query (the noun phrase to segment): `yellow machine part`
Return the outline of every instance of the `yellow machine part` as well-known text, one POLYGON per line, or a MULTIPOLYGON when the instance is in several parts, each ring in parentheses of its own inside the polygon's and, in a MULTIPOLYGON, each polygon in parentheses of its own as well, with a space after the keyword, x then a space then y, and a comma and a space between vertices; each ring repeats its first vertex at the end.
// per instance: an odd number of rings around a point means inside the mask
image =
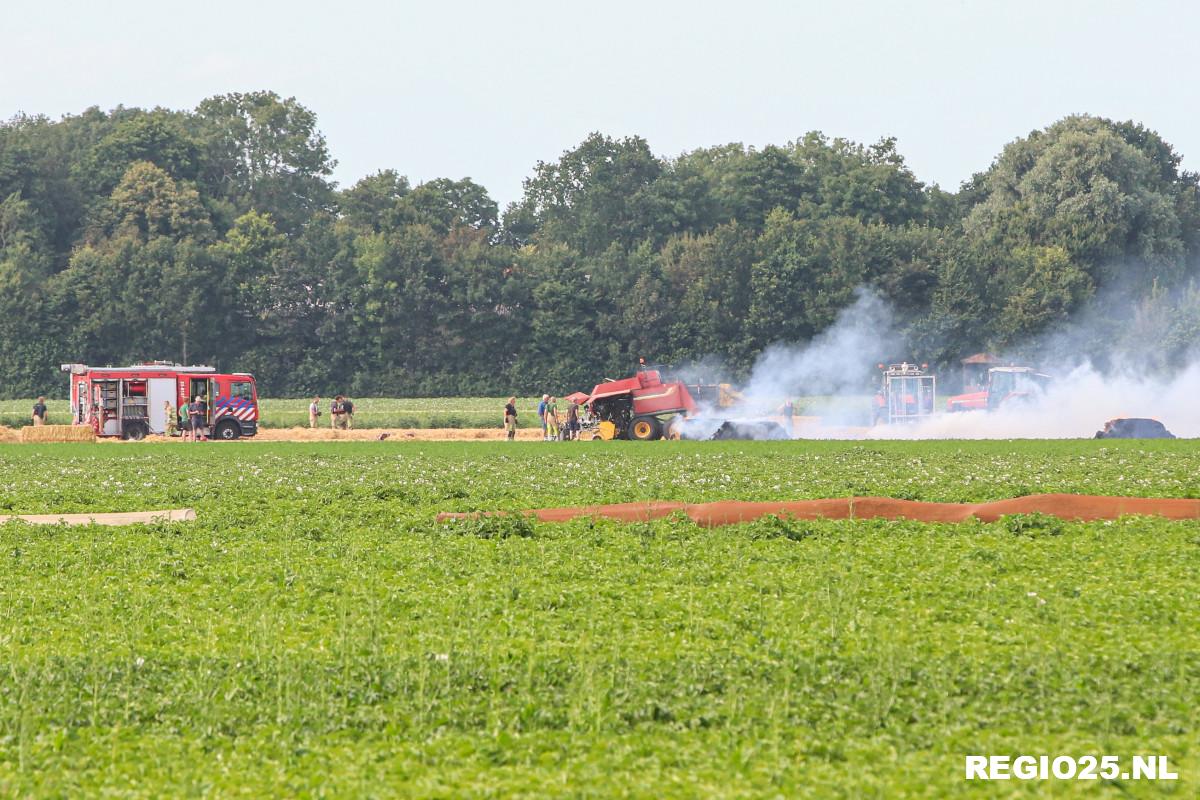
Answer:
POLYGON ((743 400, 743 395, 738 391, 733 388, 731 384, 725 383, 718 385, 718 406, 722 408, 726 408, 734 406, 743 400))
POLYGON ((598 426, 598 437, 604 440, 613 440, 616 436, 616 426, 610 421, 605 420, 600 422, 598 426))

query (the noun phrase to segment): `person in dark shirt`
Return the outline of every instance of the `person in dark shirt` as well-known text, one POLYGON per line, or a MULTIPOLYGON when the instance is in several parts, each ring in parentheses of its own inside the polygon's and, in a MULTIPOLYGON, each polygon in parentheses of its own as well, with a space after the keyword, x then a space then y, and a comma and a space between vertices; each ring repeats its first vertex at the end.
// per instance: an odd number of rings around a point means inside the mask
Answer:
POLYGON ((566 439, 570 440, 574 440, 578 439, 580 430, 579 413, 579 407, 577 402, 572 401, 568 406, 566 420, 566 439))
POLYGON ((507 433, 507 440, 514 441, 517 427, 517 420, 516 397, 510 397, 504 408, 504 426, 507 433))
POLYGON ((191 421, 192 435, 192 441, 204 441, 207 437, 207 429, 206 420, 208 407, 206 402, 203 397, 197 395, 189 405, 189 416, 191 421))
POLYGON ((208 416, 208 404, 204 396, 198 397, 198 409, 201 431, 203 439, 207 439, 209 435, 207 414, 208 416))
POLYGON ((335 398, 333 405, 331 407, 332 427, 335 429, 349 429, 349 413, 347 409, 348 402, 343 395, 338 394, 335 398))
POLYGON ((45 424, 47 412, 47 408, 45 404, 45 397, 39 396, 32 409, 32 424, 35 426, 40 426, 45 424))

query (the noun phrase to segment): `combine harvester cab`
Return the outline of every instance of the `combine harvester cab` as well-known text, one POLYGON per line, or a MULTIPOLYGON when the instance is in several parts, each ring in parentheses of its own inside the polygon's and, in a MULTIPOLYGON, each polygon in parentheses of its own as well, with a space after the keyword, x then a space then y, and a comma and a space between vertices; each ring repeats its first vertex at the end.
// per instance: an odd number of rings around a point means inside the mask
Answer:
POLYGON ((947 412, 979 410, 993 410, 1032 399, 1043 393, 1052 379, 1049 375, 1037 372, 1033 367, 994 367, 988 370, 988 384, 984 389, 950 397, 947 401, 947 412))
POLYGON ((599 439, 625 439, 645 441, 660 439, 670 419, 676 416, 695 414, 697 406, 685 384, 680 381, 663 381, 658 371, 647 369, 627 379, 609 381, 595 386, 588 400, 593 414, 600 420, 599 439))
POLYGON ((247 373, 218 373, 210 366, 183 366, 168 362, 151 362, 125 367, 92 367, 82 364, 62 364, 61 370, 70 374, 70 399, 73 425, 92 425, 98 436, 140 440, 149 434, 164 434, 169 429, 164 403, 177 410, 193 397, 201 397, 208 405, 206 420, 212 438, 232 440, 257 434, 259 415, 256 385, 253 376, 247 373))

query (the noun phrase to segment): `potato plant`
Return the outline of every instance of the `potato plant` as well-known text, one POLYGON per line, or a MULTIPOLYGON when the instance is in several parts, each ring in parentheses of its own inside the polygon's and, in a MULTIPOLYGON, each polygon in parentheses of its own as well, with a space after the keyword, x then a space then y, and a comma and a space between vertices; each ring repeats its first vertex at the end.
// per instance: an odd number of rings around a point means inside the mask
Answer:
POLYGON ((1045 491, 1196 497, 1200 491, 1200 452, 1192 442, 768 443, 388 443, 0 447, 0 513, 196 508, 195 523, 121 528, 0 526, 0 796, 812 797, 1079 796, 1192 796, 1200 776, 1200 608, 1200 524, 1142 518, 1087 524, 1030 517, 985 524, 768 520, 708 531, 678 519, 631 525, 583 520, 553 526, 513 518, 438 525, 437 510, 506 509, 651 499, 772 499, 874 494, 928 500, 982 500, 1045 491), (1182 778, 1175 783, 967 784, 962 779, 964 754, 1005 753, 1166 753, 1182 778))

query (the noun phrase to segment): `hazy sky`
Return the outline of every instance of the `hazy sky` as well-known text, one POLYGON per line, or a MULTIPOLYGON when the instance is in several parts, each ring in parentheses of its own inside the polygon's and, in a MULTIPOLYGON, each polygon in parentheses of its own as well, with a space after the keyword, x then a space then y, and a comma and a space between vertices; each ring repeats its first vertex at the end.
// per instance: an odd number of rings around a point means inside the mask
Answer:
POLYGON ((344 186, 381 168, 394 168, 416 182, 437 177, 469 177, 484 185, 502 205, 520 196, 521 182, 538 160, 553 160, 594 130, 617 136, 640 134, 661 155, 737 140, 756 145, 786 142, 814 129, 867 143, 891 135, 919 178, 951 189, 990 162, 1006 142, 1076 111, 1143 122, 1173 143, 1188 169, 1200 169, 1200 4, 1155 2, 825 2, 431 2, 66 2, 8 2, 0 18, 0 117, 22 112, 61 116, 96 104, 192 108, 207 95, 269 88, 314 109, 338 164, 334 177, 344 186))

